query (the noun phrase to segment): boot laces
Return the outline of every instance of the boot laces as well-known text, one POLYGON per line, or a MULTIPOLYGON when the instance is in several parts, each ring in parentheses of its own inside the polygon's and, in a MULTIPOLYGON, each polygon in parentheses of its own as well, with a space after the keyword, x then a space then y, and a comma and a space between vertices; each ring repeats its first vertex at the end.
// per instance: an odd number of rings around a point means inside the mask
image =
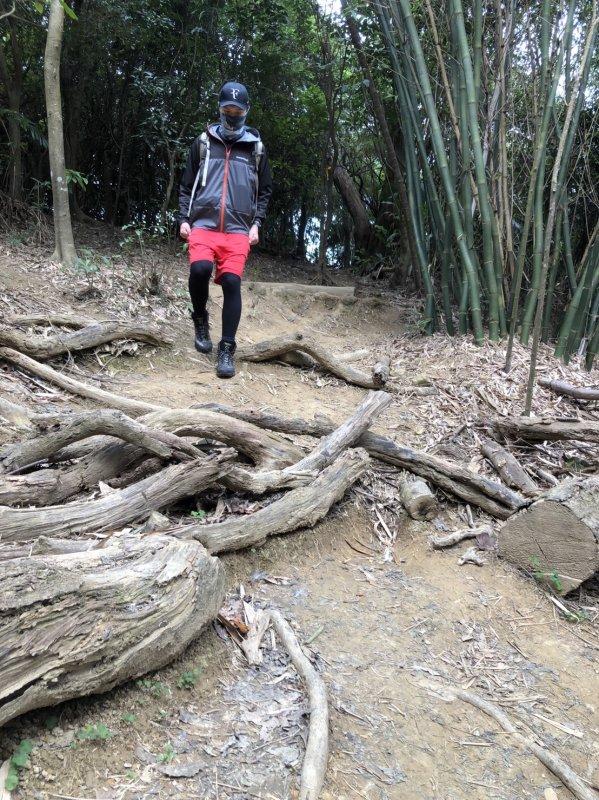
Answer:
POLYGON ((219 355, 222 366, 229 368, 233 366, 234 362, 233 357, 233 348, 229 343, 225 343, 222 347, 219 355))

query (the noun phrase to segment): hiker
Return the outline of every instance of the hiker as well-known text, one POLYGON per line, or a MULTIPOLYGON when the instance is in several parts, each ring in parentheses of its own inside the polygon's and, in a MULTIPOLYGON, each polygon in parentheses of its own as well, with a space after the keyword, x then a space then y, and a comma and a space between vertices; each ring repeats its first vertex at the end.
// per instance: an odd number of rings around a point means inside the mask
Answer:
POLYGON ((272 189, 272 181, 267 156, 258 131, 245 124, 250 107, 248 91, 243 84, 231 81, 224 84, 220 90, 218 103, 220 122, 208 125, 207 130, 193 141, 180 185, 179 208, 180 236, 187 241, 190 266, 189 291, 193 307, 192 316, 195 329, 195 349, 204 354, 212 352, 207 305, 210 278, 216 263, 215 283, 220 284, 223 292, 222 334, 218 347, 216 374, 222 379, 235 375, 234 356, 236 345, 235 338, 241 315, 241 280, 250 247, 259 242, 259 230, 264 220, 272 189))

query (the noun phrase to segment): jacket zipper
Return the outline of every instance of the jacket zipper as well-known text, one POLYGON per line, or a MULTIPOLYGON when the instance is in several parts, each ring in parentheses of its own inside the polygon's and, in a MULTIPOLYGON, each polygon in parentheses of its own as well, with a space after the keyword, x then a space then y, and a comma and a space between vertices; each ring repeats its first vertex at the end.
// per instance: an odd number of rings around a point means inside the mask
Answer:
POLYGON ((224 232, 224 220, 226 199, 228 182, 229 165, 229 161, 231 150, 231 148, 225 146, 226 153, 222 193, 221 198, 220 227, 219 228, 220 232, 224 232))

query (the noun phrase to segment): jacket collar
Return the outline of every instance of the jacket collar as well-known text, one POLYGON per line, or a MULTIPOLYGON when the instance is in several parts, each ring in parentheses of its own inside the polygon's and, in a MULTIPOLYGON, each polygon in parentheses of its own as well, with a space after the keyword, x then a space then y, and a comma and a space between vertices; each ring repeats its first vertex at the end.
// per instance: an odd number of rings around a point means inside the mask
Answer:
MULTIPOLYGON (((244 143, 248 142, 253 143, 261 140, 257 133, 256 129, 247 127, 243 135, 232 144, 244 143)), ((228 143, 224 141, 218 133, 218 127, 219 123, 213 123, 208 126, 208 133, 222 143, 226 145, 228 143)))

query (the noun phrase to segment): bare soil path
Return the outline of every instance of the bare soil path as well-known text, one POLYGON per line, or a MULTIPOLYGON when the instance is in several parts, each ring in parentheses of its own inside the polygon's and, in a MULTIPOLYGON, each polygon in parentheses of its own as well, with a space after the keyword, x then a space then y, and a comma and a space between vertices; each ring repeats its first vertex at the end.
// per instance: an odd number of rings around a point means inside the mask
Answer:
MULTIPOLYGON (((592 588, 580 593, 581 623, 567 623, 533 579, 520 574, 488 553, 484 568, 456 563, 467 543, 444 552, 430 550, 428 535, 465 524, 465 508, 446 502, 434 523, 414 523, 390 504, 381 509, 393 535, 392 546, 383 548, 368 498, 358 492, 347 497, 325 521, 310 530, 271 540, 261 548, 224 557, 231 595, 258 606, 279 608, 290 621, 327 682, 331 707, 331 755, 324 795, 325 800, 487 800, 565 800, 573 796, 531 755, 520 751, 489 717, 461 702, 446 703, 426 686, 429 681, 467 688, 498 704, 523 731, 537 735, 594 786, 599 787, 599 640, 592 588)), ((21 718, 0 731, 0 757, 6 758, 24 738, 34 743, 29 769, 24 770, 14 800, 117 800, 294 798, 306 735, 306 697, 288 658, 269 632, 264 641, 264 665, 251 668, 223 628, 216 624, 169 667, 105 695, 69 703, 21 718)), ((516 350, 517 367, 510 381, 501 376, 502 347, 474 348, 468 340, 422 339, 413 325, 417 312, 410 300, 360 298, 355 305, 269 296, 246 296, 241 341, 254 341, 294 330, 307 330, 337 353, 368 347, 373 355, 355 363, 365 369, 383 351, 391 355, 395 378, 406 384, 375 429, 411 445, 429 449, 436 443, 482 472, 488 469, 479 454, 471 423, 482 414, 518 408, 525 351, 516 350), (423 396, 409 388, 429 385, 437 393, 423 396)), ((178 407, 201 401, 272 408, 284 414, 307 417, 319 412, 341 421, 363 397, 363 391, 322 374, 274 364, 241 364, 233 381, 217 381, 211 361, 194 352, 184 310, 184 276, 173 268, 168 304, 154 299, 141 313, 166 319, 177 341, 172 351, 137 351, 131 358, 111 350, 77 359, 77 367, 95 373, 101 363, 105 387, 132 396, 178 407)), ((26 279, 36 271, 31 257, 11 286, 5 269, 2 297, 16 290, 22 306, 45 300, 34 290, 25 302, 26 279)), ((65 284, 64 306, 100 317, 108 297, 84 305, 74 303, 65 284)), ((543 455, 552 464, 567 464, 571 451, 551 450, 543 455)), ((21 403, 41 394, 40 386, 24 383, 32 397, 11 395, 21 403)), ((542 391, 536 401, 545 407, 556 400, 542 391)), ((574 383, 582 378, 573 365, 566 374, 574 383)), ((596 454, 577 450, 577 459, 594 459, 596 454)), ((60 402, 60 395, 50 389, 47 402, 60 402)), ((135 307, 136 295, 129 294, 127 312, 135 307)), ((218 319, 218 296, 211 317, 218 319)))

